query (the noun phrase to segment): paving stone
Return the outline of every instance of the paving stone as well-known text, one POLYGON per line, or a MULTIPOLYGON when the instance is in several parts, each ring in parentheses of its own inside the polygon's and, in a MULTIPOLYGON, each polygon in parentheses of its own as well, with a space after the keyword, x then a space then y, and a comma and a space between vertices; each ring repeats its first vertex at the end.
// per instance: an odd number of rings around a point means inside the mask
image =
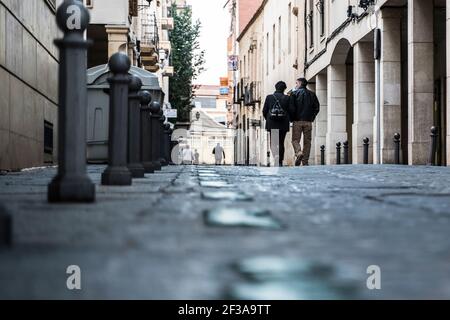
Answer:
POLYGON ((89 166, 89 175, 97 184, 98 198, 95 204, 67 205, 49 205, 46 200, 46 187, 56 173, 56 168, 38 169, 0 176, 0 206, 11 217, 13 245, 6 250, 0 250, 0 298, 65 299, 174 299, 275 298, 314 299, 318 298, 395 299, 450 299, 450 239, 447 234, 450 227, 450 170, 440 167, 372 166, 350 166, 323 166, 303 168, 284 168, 170 166, 157 173, 133 181, 133 186, 124 188, 105 188, 98 186, 104 166, 89 166), (205 225, 204 214, 221 208, 239 210, 246 213, 264 211, 287 228, 273 232, 258 228, 218 228, 205 225), (73 293, 66 288, 66 267, 74 264, 80 265, 83 276, 83 290, 73 293), (376 265, 381 268, 382 290, 367 290, 368 266, 376 265), (214 188, 202 186, 200 182, 223 182, 227 185, 214 188), (320 273, 320 265, 331 273, 320 273))

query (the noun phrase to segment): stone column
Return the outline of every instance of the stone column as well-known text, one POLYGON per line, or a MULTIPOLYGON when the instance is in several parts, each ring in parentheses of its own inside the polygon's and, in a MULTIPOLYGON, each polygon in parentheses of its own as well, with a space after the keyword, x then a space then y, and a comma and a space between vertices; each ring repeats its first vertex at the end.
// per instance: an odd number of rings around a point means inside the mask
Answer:
MULTIPOLYGON (((380 90, 381 110, 380 109, 381 133, 380 141, 381 145, 381 161, 386 164, 393 163, 395 159, 395 146, 393 142, 393 138, 396 133, 401 133, 402 116, 401 111, 402 84, 401 41, 402 43, 401 30, 401 25, 402 9, 396 9, 386 8, 382 10, 381 21, 380 21, 382 36, 381 35, 382 46, 380 66, 381 78, 380 90)), ((376 134, 377 120, 378 115, 375 115, 374 122, 374 137, 373 142, 375 157, 377 160, 377 147, 378 143, 376 134)))
POLYGON ((327 72, 328 72, 327 78, 328 86, 327 130, 326 141, 326 160, 328 164, 336 164, 336 143, 345 141, 348 139, 346 129, 346 78, 347 80, 346 71, 346 64, 331 64, 328 68, 327 72))
MULTIPOLYGON (((352 142, 352 155, 354 164, 363 164, 363 140, 366 136, 373 142, 373 121, 375 113, 375 67, 373 49, 373 42, 358 42, 354 47, 354 120, 352 133, 353 135, 352 142)), ((369 150, 369 163, 372 163, 372 147, 369 150)))
POLYGON ((114 53, 121 52, 128 55, 128 38, 129 28, 125 26, 106 25, 106 32, 108 35, 108 58, 110 58, 114 53))
POLYGON ((409 132, 408 159, 411 165, 425 164, 428 162, 430 143, 430 129, 433 124, 434 82, 434 33, 433 29, 434 11, 434 5, 433 1, 414 0, 408 0, 408 76, 409 80, 408 97, 408 101, 409 105, 408 110, 409 132))
POLYGON ((327 127, 328 108, 327 91, 327 73, 323 73, 316 76, 316 94, 320 104, 320 111, 316 119, 315 124, 315 137, 314 141, 315 145, 315 163, 320 165, 321 161, 321 151, 320 147, 323 145, 326 145, 327 127))

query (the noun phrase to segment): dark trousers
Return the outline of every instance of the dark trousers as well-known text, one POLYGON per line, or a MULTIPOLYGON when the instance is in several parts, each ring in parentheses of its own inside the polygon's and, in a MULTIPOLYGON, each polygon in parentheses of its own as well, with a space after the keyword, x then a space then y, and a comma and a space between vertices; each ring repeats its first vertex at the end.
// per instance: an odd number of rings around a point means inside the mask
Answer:
POLYGON ((282 166, 283 164, 285 153, 285 139, 288 132, 289 131, 279 130, 270 130, 270 144, 273 157, 274 155, 275 162, 278 158, 278 162, 279 166, 282 166), (277 131, 278 133, 278 141, 273 141, 273 139, 276 139, 277 131))

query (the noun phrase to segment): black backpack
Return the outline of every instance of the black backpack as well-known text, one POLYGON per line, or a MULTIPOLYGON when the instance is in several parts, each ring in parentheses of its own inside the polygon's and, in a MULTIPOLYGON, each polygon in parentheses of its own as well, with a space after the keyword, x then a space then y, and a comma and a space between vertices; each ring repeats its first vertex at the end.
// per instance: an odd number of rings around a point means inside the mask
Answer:
POLYGON ((270 107, 269 112, 269 117, 271 120, 278 121, 282 121, 286 119, 287 115, 286 111, 283 109, 280 102, 274 94, 273 96, 275 99, 275 103, 270 107))

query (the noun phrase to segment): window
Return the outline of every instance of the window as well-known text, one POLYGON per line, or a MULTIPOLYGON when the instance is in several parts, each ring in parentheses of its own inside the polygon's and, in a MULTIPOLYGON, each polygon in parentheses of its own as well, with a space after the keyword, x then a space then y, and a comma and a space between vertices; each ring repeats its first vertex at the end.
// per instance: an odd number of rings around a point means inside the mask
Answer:
POLYGON ((314 20, 313 1, 315 0, 309 0, 309 13, 307 17, 307 19, 309 30, 309 42, 310 48, 313 48, 314 46, 314 20))
POLYGON ((293 4, 289 3, 288 8, 288 54, 291 54, 292 50, 292 5, 293 4))
POLYGON ((275 65, 276 65, 275 61, 276 57, 276 27, 274 23, 273 27, 273 31, 272 48, 272 55, 273 69, 275 69, 275 65))
POLYGON ((282 54, 282 22, 281 15, 278 20, 278 64, 281 64, 282 54))
POLYGON ((50 122, 44 120, 44 162, 47 163, 53 163, 53 158, 54 146, 53 142, 54 136, 54 125, 50 122))
POLYGON ((270 44, 269 39, 269 33, 267 33, 266 38, 266 75, 270 74, 269 73, 269 42, 270 44))
POLYGON ((324 36, 325 32, 325 0, 318 0, 317 7, 320 19, 320 35, 321 37, 324 36))

